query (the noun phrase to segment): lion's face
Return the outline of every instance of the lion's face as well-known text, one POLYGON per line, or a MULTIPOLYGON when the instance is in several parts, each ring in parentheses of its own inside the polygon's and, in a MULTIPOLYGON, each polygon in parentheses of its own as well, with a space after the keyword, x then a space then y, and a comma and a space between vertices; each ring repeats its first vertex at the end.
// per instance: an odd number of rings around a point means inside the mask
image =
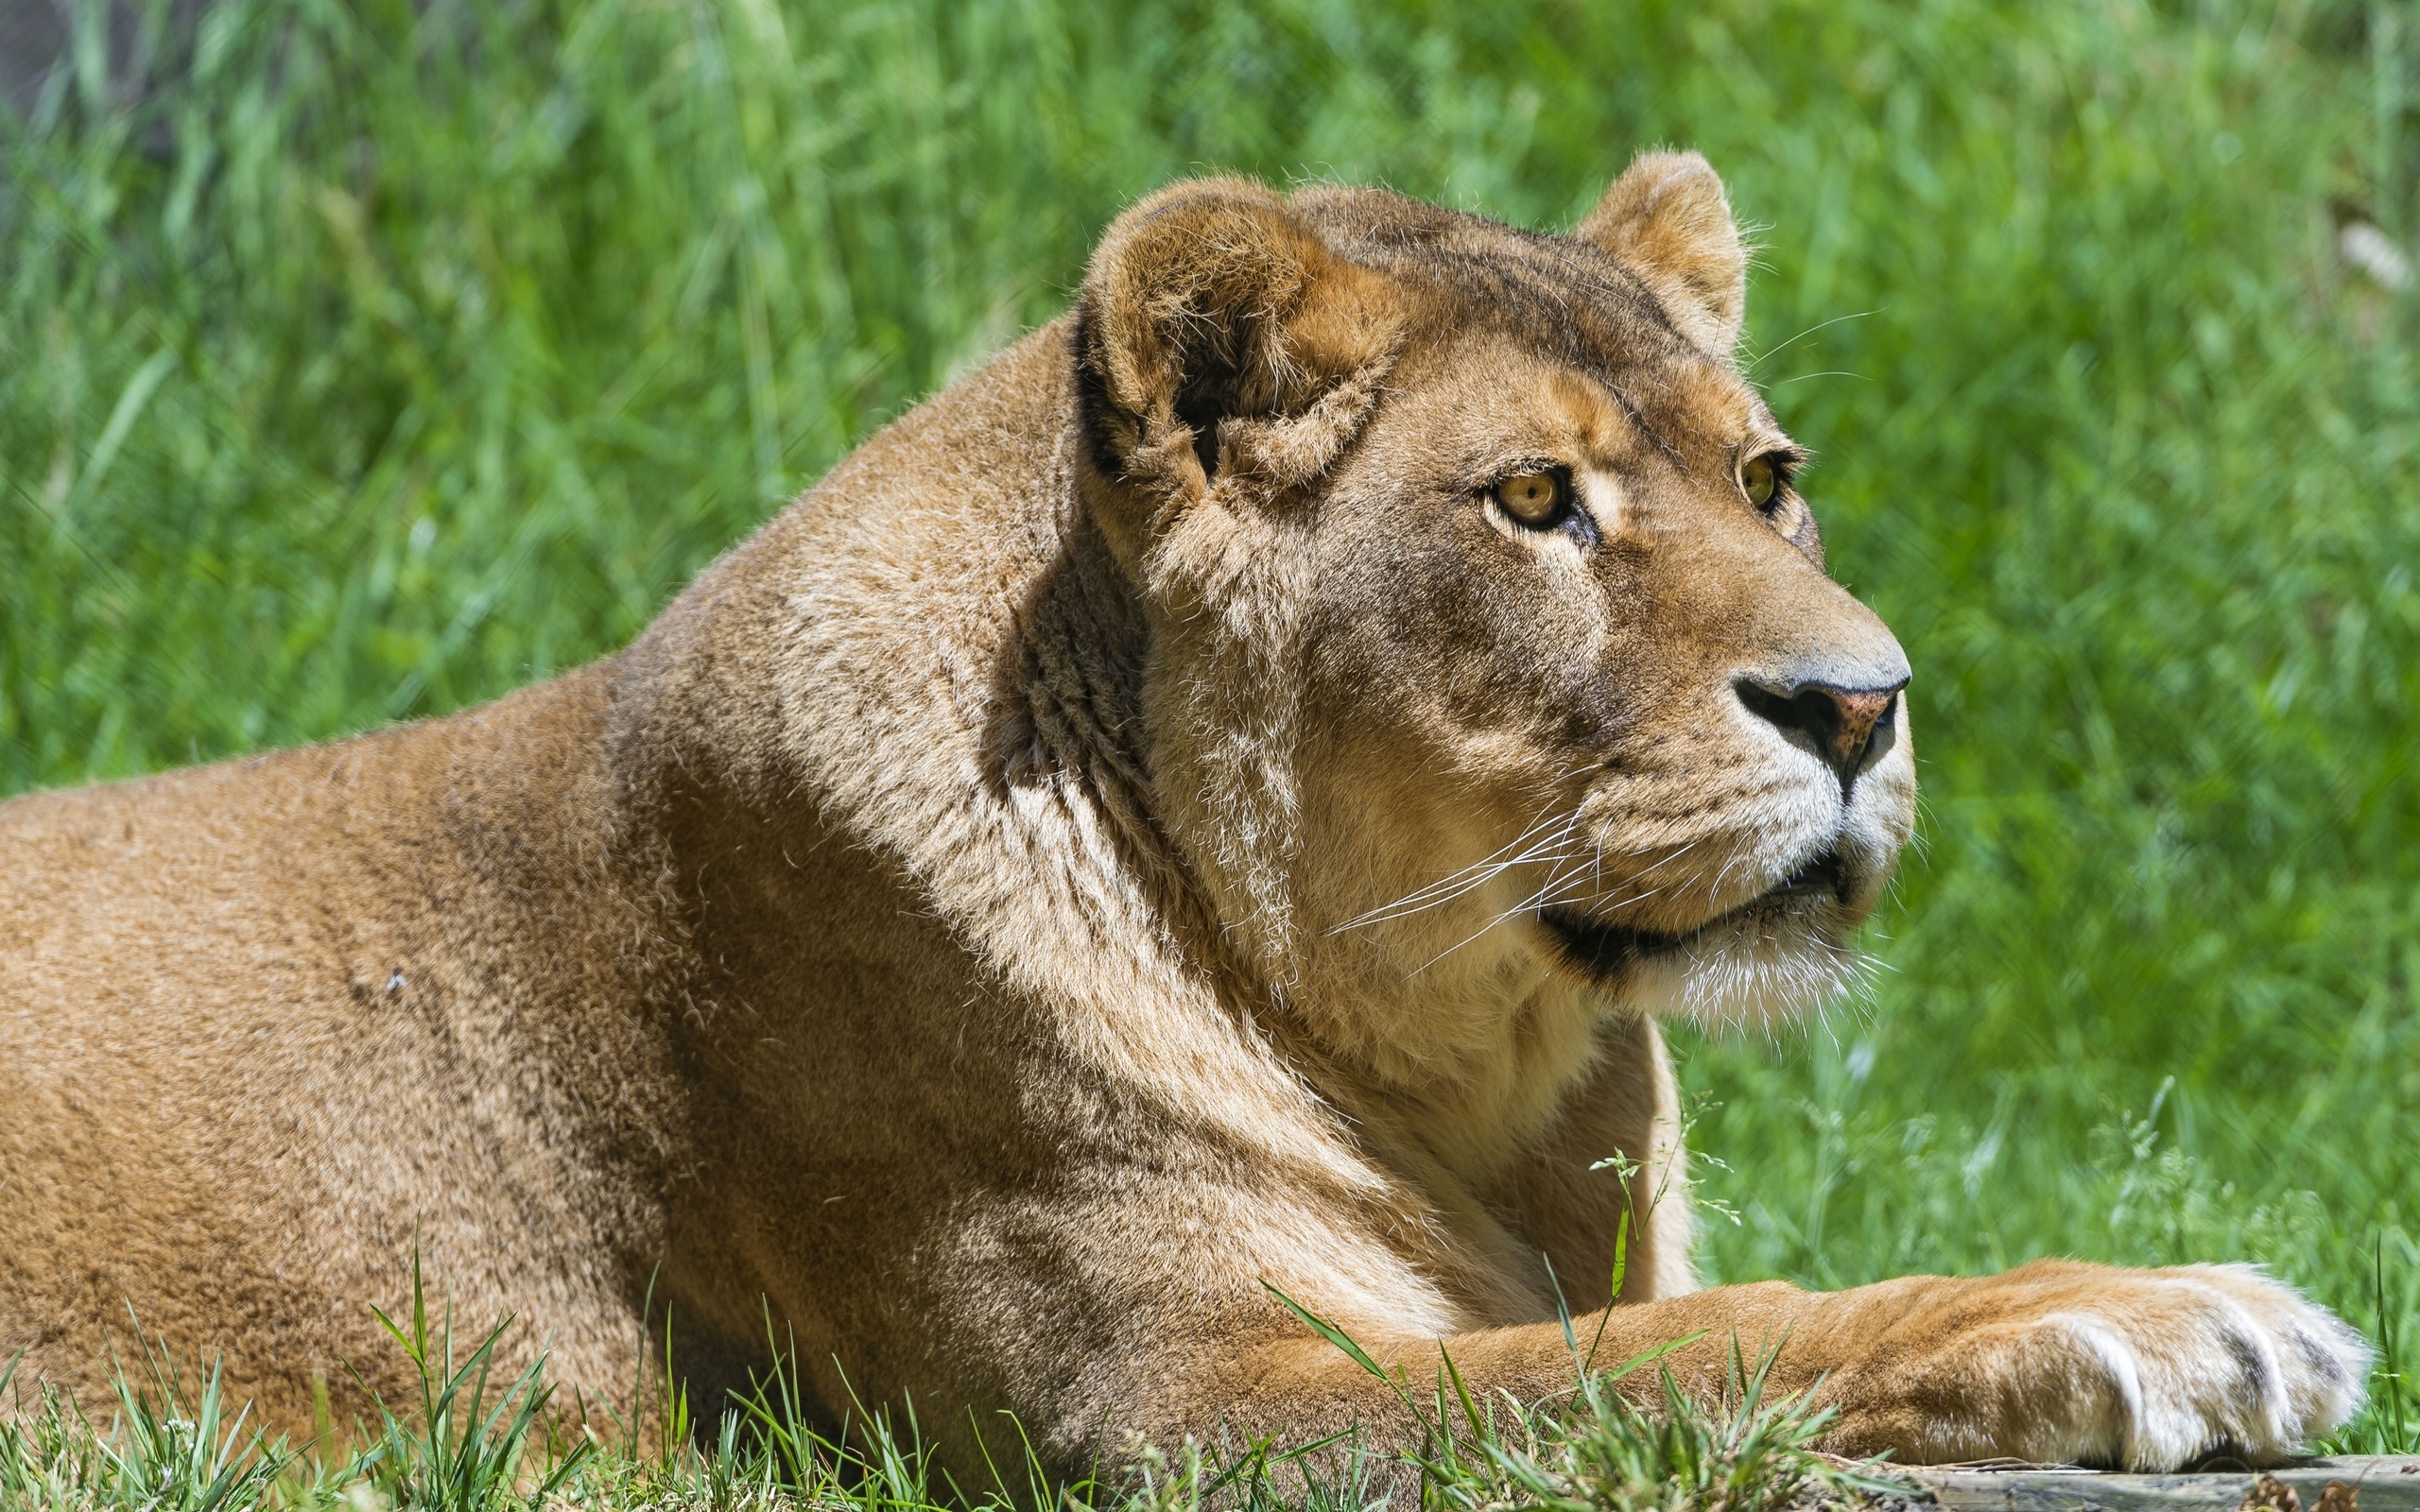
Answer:
POLYGON ((1235 185, 1196 186, 1137 208, 1106 243, 1087 295, 1084 334, 1099 513, 1154 607, 1153 765, 1166 823, 1274 986, 1336 1032, 1408 1067, 1497 1057, 1511 1036, 1583 1042, 1588 1005, 1620 1002, 1717 1021, 1764 1021, 1820 1000, 1855 971, 1854 938, 1910 831, 1914 786, 1902 651, 1877 618, 1825 576, 1814 520, 1794 483, 1803 456, 1727 358, 1738 326, 1742 256, 1719 183, 1696 158, 1642 158, 1572 238, 1533 236, 1369 191, 1314 191, 1288 202, 1235 185))
POLYGON ((1305 839, 1298 929, 1316 940, 1360 935, 1365 954, 1422 969, 1482 931, 1642 1004, 1718 1020, 1765 1019, 1820 999, 1853 969, 1853 931, 1873 905, 1910 829, 1914 782, 1902 698, 1907 661, 1880 621, 1824 576, 1811 514, 1792 483, 1801 457, 1751 389, 1724 367, 1683 349, 1571 361, 1516 326, 1468 331, 1409 360, 1317 504, 1300 666, 1308 709, 1297 778, 1305 839))

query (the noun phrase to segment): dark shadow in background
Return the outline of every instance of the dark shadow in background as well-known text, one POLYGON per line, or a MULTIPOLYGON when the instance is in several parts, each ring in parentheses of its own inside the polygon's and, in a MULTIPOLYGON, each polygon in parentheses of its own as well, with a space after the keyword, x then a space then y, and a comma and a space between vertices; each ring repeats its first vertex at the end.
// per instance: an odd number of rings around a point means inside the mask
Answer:
POLYGON ((74 50, 79 13, 97 17, 108 103, 114 108, 132 104, 150 92, 163 78, 183 70, 207 0, 165 0, 165 4, 142 4, 128 0, 0 0, 0 102, 21 121, 34 117, 49 92, 73 90, 74 50))

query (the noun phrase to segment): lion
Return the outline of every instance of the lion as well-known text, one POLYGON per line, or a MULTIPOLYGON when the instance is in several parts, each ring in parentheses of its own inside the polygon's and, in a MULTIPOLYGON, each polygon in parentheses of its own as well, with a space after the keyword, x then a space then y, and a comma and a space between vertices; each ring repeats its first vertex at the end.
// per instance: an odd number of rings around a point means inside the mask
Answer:
POLYGON ((2247 1266, 2124 1269, 2048 1260, 1989 1278, 1910 1277, 1824 1294, 1775 1281, 1699 1289, 1674 1078, 1659 1022, 1778 1022, 1841 988, 1913 817, 1908 658, 1879 619, 1827 576, 1794 444, 1737 365, 1746 260, 1723 186, 1701 156, 1641 154, 1568 234, 1535 233, 1374 189, 1200 179, 1134 203, 1100 240, 1071 311, 891 423, 693 583, 626 651, 471 712, 338 742, 0 805, 0 1353, 72 1391, 95 1390, 114 1328, 223 1360, 229 1390, 300 1426, 316 1379, 397 1387, 372 1313, 424 1261, 462 1319, 514 1315, 585 1400, 624 1400, 667 1310, 676 1372, 705 1395, 792 1355, 816 1411, 911 1400, 944 1465, 977 1469, 982 1426, 1011 1413, 1051 1468, 1224 1434, 1409 1435, 1404 1403, 1293 1311, 1325 1319, 1414 1383, 1451 1361, 1473 1388, 1544 1400, 1575 1382, 1559 1306, 1616 1361, 1659 1347, 1684 1390, 1719 1392, 1734 1349, 1771 1353, 1772 1389, 1818 1392, 1837 1452, 2174 1469, 2216 1450, 2273 1461, 2358 1407, 2368 1349, 2334 1316, 2247 1266))

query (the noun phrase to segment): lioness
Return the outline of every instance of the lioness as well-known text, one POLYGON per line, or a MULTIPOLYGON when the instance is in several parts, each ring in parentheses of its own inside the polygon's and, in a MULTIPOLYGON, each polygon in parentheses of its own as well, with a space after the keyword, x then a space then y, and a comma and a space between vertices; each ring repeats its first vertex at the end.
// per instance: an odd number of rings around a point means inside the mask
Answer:
POLYGON ((1074 310, 889 427, 694 583, 627 652, 472 713, 334 744, 0 806, 0 1355, 88 1388, 127 1310, 289 1423, 346 1360, 392 1386, 367 1304, 395 1297, 416 1245, 465 1319, 517 1314, 569 1386, 627 1400, 649 1293, 672 1311, 675 1366, 700 1386, 738 1381, 787 1341, 822 1409, 908 1397, 960 1465, 1006 1408, 1060 1468, 1144 1436, 1407 1429, 1394 1397, 1270 1295, 1330 1318, 1420 1384, 1446 1349, 1468 1382, 1540 1399, 1574 1379, 1555 1298, 1603 1309, 1602 1361, 1700 1333, 1669 1361, 1689 1387, 1718 1386, 1729 1348, 1779 1346, 1779 1385, 1823 1383, 1841 1452, 2174 1467, 2214 1448, 2275 1458, 2358 1404, 2366 1347, 2335 1318, 2244 1267, 2133 1271, 2045 1261, 1990 1279, 1910 1278, 1829 1295, 1772 1282, 1699 1291, 1662 1017, 1772 1021, 1839 987, 1912 818, 1907 659, 1880 621, 1827 577, 1794 446, 1736 365, 1744 253, 1720 180, 1693 153, 1641 156, 1570 235, 1534 234, 1373 190, 1186 181, 1134 205, 1101 241, 1074 310))

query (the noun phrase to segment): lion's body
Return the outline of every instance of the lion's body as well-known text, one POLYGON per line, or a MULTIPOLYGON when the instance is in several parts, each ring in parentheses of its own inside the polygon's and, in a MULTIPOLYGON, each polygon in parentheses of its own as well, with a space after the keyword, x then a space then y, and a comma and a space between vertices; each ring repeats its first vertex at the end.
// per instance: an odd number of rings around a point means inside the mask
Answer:
MULTIPOLYGON (((2008 1376, 1954 1342, 1994 1312, 1966 1286, 2018 1299, 2100 1285, 2051 1275, 1827 1299, 1772 1286, 1693 1294, 1671 1074, 1647 1005, 1747 1005, 1822 980, 1907 831, 1906 740, 1860 745, 1834 777, 1739 721, 1727 668, 1826 644, 1851 687, 1906 675, 1887 633, 1816 570, 1811 524, 1679 528, 1675 436, 1766 423, 1728 369, 1689 355, 1736 333, 1737 310, 1647 209, 1604 233, 1639 263, 1638 309, 1586 338, 1642 344, 1658 387, 1630 417, 1664 448, 1640 450, 1596 391, 1541 368, 1535 391, 1632 490, 1551 541, 1456 512, 1455 551, 1532 552, 1560 596, 1509 619, 1449 557, 1374 513, 1527 371, 1506 356, 1478 385, 1444 337, 1512 294, 1447 271, 1380 308, 1372 292, 1455 237, 1515 268, 1560 266, 1550 245, 1386 198, 1333 196, 1313 220, 1359 263, 1286 244, 1344 302, 1296 316, 1254 389, 1254 325, 1222 348, 1229 418, 1194 427, 1117 276, 1155 255, 1247 265, 1223 231, 1154 250, 1151 209, 1105 248, 1086 306, 892 425, 693 587, 626 653, 473 713, 330 746, 0 806, 0 1352, 26 1348, 29 1372, 88 1388, 134 1320, 188 1353, 224 1351, 233 1386, 299 1426, 316 1375, 392 1383, 369 1308, 402 1297, 415 1246, 465 1323, 512 1314, 587 1400, 628 1400, 654 1307, 693 1383, 723 1385, 792 1347, 822 1408, 910 1395, 944 1439, 1007 1407, 1071 1466, 1127 1425, 1165 1437, 1226 1422, 1303 1433, 1387 1413, 1387 1400, 1266 1296, 1272 1284, 1403 1361, 1443 1337, 1467 1370, 1525 1393, 1568 1382, 1554 1305, 1601 1306, 1629 1213, 1620 1346, 1696 1328, 1792 1329, 1794 1355, 1870 1392, 1850 1437, 1920 1453, 2041 1444, 2071 1401, 1945 1423, 1925 1402, 2008 1376), (1615 902, 1557 920, 1577 874, 1570 818, 1540 861, 1539 817, 1578 747, 1599 751, 1621 807, 1588 875, 1615 902), (1603 666, 1566 685, 1525 636, 1593 609, 1601 580, 1647 617, 1566 625, 1603 666), (1254 486, 1273 499, 1326 488, 1327 535, 1250 515, 1254 486), (1806 961, 1755 944, 1809 919, 1806 961), (1697 868, 1694 902, 1651 879, 1659 866, 1697 868), (1795 855, 1828 844, 1818 885, 1795 855)), ((2056 1443, 2108 1442, 2107 1412, 2056 1443)))
MULTIPOLYGON (((666 1156, 662 1039, 618 1003, 640 977, 624 900, 575 874, 581 827, 604 816, 593 671, 458 719, 112 787, 23 799, 0 808, 0 845, 15 869, 0 936, 0 1339, 31 1349, 28 1371, 92 1385, 139 1325, 190 1351, 225 1349, 234 1389, 257 1393, 292 1426, 316 1371, 344 1385, 343 1359, 373 1371, 391 1362, 365 1303, 394 1306, 417 1233, 471 1317, 596 1318, 626 1290, 615 1263, 642 1223, 631 1155, 666 1156), (515 821, 530 821, 560 847, 516 844, 515 821), (635 1063, 600 1082, 596 1063, 628 1051, 635 1063), (496 940, 544 940, 544 950, 508 958, 496 940)), ((585 1327, 561 1334, 556 1355, 582 1378, 602 1379, 635 1344, 585 1327)))
MULTIPOLYGON (((415 1242, 465 1320, 519 1314, 525 1337, 551 1336, 555 1375, 594 1400, 628 1398, 650 1281, 688 1355, 760 1363, 768 1296, 810 1366, 841 1354, 861 1389, 886 1395, 940 1378, 1036 1414, 982 1362, 1010 1351, 1026 1379, 1063 1379, 1103 1348, 1148 1357, 1165 1314, 1144 1298, 1201 1262, 1203 1234, 1266 1234, 1226 1280, 1318 1295, 1322 1273, 1358 1274, 1360 1311, 1438 1332, 1532 1316, 1551 1302, 1535 1235, 1503 1222, 1526 1178, 1551 1226, 1556 1182, 1512 1161, 1501 1190, 1461 1187, 1371 1122, 1346 1136, 1349 1079, 1308 1096, 1283 1058, 1158 948, 1149 883, 1106 859, 1131 839, 1060 770, 1042 719, 1109 715, 1135 668, 1083 668, 1087 709, 1036 711, 1028 673, 1109 563, 1070 540, 1063 324, 883 438, 709 576, 632 652, 473 713, 337 744, 0 806, 15 883, 0 936, 0 1101, 25 1114, 0 1124, 1 1339, 36 1344, 33 1367, 66 1381, 96 1376, 127 1314, 191 1349, 226 1349, 234 1383, 296 1416, 312 1376, 389 1362, 368 1304, 397 1301, 415 1242), (806 608, 787 646, 716 641, 733 601, 806 608), (1397 1212, 1399 1244, 1355 1257, 1321 1211, 1330 1202, 1397 1212), (1037 1263, 1059 1269, 1098 1313, 1080 1320, 1013 1284, 1037 1263), (882 1321, 890 1314, 994 1335, 976 1350, 882 1321), (969 476, 936 488, 925 441, 940 430, 969 476), (881 549, 900 538, 947 543, 946 563, 881 549), (1037 1184, 1099 1191, 1018 1209, 1037 1184), (1090 898, 1037 890, 1052 872, 1090 898), (1139 1247, 1138 1214, 1167 1225, 1139 1247)), ((1671 1092, 1654 1030, 1635 1018, 1604 1032, 1624 1053, 1568 1157, 1645 1156, 1671 1092)), ((1565 1285, 1601 1296, 1610 1260, 1602 1178, 1580 1189, 1565 1285)), ((1639 1236, 1634 1293, 1686 1285, 1686 1245, 1639 1236)))

